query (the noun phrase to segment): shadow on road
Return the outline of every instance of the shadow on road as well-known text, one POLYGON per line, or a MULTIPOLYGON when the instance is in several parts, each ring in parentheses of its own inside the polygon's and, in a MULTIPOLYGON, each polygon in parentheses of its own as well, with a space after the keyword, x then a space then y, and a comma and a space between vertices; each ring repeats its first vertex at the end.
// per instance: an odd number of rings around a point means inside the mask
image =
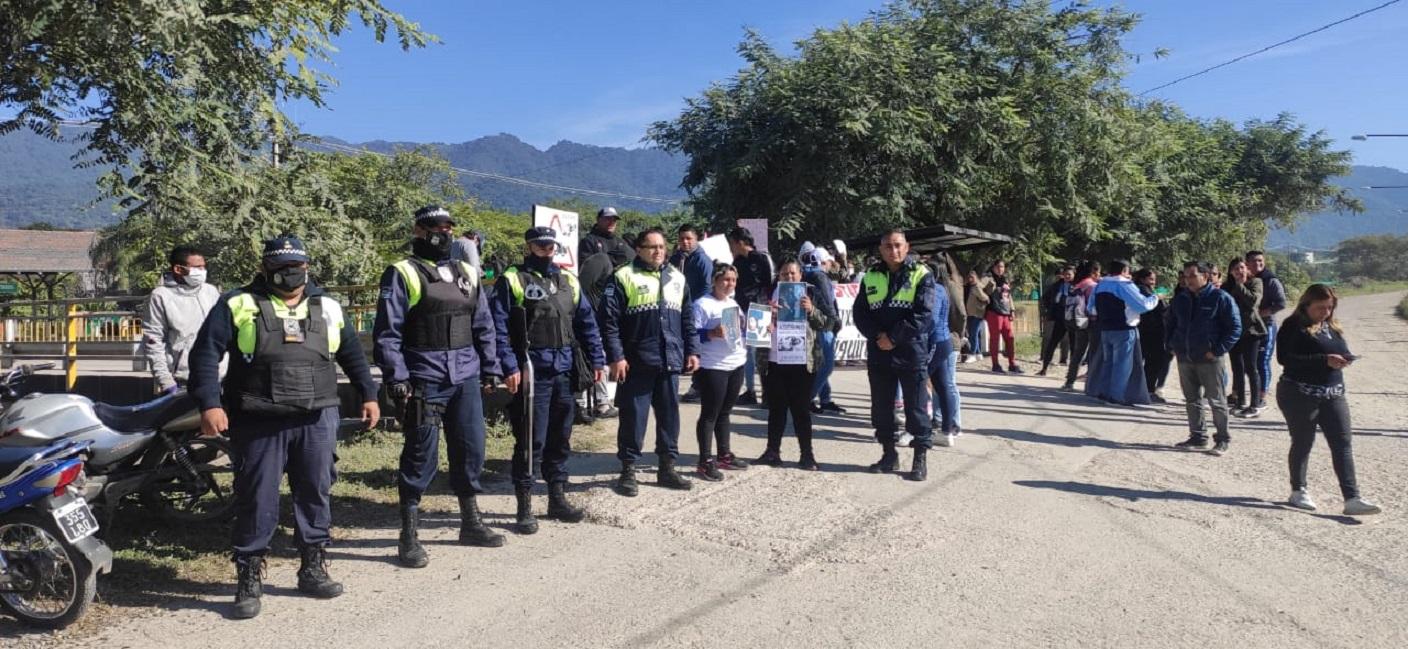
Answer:
POLYGON ((1102 448, 1114 450, 1134 450, 1187 453, 1187 451, 1168 445, 1145 443, 1127 443, 1091 437, 1069 437, 1026 431, 991 429, 981 429, 973 432, 979 435, 993 436, 1020 442, 1061 446, 1074 448, 1087 447, 1102 448))
POLYGON ((1091 496, 1120 498, 1131 502, 1148 501, 1180 501, 1274 511, 1279 510, 1295 513, 1304 513, 1310 516, 1348 525, 1358 525, 1363 522, 1353 517, 1302 512, 1281 504, 1245 496, 1210 496, 1182 491, 1137 489, 1071 481, 1029 480, 1019 480, 1012 483, 1024 487, 1052 490, 1091 496))

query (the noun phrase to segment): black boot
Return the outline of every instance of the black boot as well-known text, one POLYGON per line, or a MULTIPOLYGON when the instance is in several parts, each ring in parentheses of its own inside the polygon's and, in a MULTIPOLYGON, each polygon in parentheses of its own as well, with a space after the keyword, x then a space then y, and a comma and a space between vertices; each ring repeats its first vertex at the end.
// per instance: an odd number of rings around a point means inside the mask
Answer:
POLYGON ((531 488, 516 487, 515 493, 517 502, 516 523, 516 531, 521 534, 529 535, 537 533, 539 527, 538 522, 532 510, 531 488))
POLYGON ((341 595, 344 589, 342 584, 331 579, 327 571, 328 562, 325 547, 321 546, 307 546, 300 549, 301 563, 297 573, 297 589, 301 592, 322 599, 330 599, 341 595))
POLYGON ((883 444, 883 451, 882 458, 876 463, 869 466, 870 473, 886 473, 895 471, 898 466, 898 456, 893 442, 888 444, 883 444))
POLYGON ((419 515, 418 504, 406 504, 401 507, 402 526, 398 543, 398 560, 402 566, 413 568, 422 568, 428 565, 428 554, 418 539, 418 521, 419 515))
POLYGON ((657 473, 657 480, 659 485, 666 488, 678 490, 691 490, 692 484, 682 476, 675 471, 673 460, 662 458, 657 473))
POLYGON ((907 478, 912 481, 921 482, 927 480, 927 460, 926 462, 927 448, 916 447, 913 452, 913 460, 911 472, 908 474, 907 478))
POLYGON ((633 463, 629 462, 623 462, 621 473, 619 477, 616 489, 619 494, 629 497, 634 497, 638 495, 638 485, 635 474, 633 463))
POLYGON ((567 499, 565 491, 566 483, 555 482, 549 485, 549 493, 547 517, 553 519, 564 522, 573 523, 581 522, 585 517, 586 512, 583 508, 575 506, 567 499))
POLYGON ((232 615, 235 619, 248 619, 256 617, 261 611, 262 584, 265 568, 264 558, 260 556, 242 556, 235 559, 237 571, 237 588, 232 615))
POLYGON ((462 519, 459 540, 460 544, 483 547, 499 547, 505 544, 504 536, 493 531, 484 524, 474 495, 468 495, 459 498, 462 519))

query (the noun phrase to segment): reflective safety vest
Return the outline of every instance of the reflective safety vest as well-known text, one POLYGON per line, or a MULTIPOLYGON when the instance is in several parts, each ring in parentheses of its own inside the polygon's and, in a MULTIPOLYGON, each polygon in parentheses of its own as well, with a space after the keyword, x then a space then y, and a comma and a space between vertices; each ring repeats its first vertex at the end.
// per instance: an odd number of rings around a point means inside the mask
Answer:
POLYGON ((890 286, 890 273, 883 270, 868 270, 861 281, 862 297, 873 310, 890 308, 895 309, 909 309, 913 307, 920 282, 930 272, 924 264, 915 264, 913 268, 898 286, 890 286))
POLYGON ((662 265, 661 270, 645 271, 628 264, 617 270, 614 275, 624 290, 626 301, 626 314, 634 314, 664 308, 675 311, 682 311, 686 284, 682 273, 671 272, 669 281, 661 286, 661 272, 669 266, 662 265))
POLYGON ((473 318, 477 309, 479 286, 478 275, 468 263, 456 262, 449 265, 435 265, 418 258, 408 258, 393 264, 407 289, 409 307, 403 328, 402 344, 405 348, 426 351, 446 351, 470 347, 474 342, 473 318))
POLYGON ((581 290, 577 277, 565 269, 553 276, 546 277, 533 270, 516 265, 506 269, 501 279, 508 282, 513 306, 521 306, 525 308, 527 319, 527 342, 530 349, 556 349, 572 346, 574 338, 573 318, 581 296, 581 290))
POLYGON ((266 416, 285 416, 301 414, 339 405, 335 357, 340 346, 343 315, 340 304, 334 300, 313 296, 290 308, 280 299, 241 291, 227 300, 236 334, 236 346, 248 365, 240 385, 226 385, 228 404, 233 411, 266 416))

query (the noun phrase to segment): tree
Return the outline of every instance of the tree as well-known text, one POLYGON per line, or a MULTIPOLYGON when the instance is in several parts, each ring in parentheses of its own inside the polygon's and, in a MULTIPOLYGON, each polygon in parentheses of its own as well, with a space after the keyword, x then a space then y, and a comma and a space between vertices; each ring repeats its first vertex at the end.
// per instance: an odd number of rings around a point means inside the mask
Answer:
POLYGON ((16 112, 0 122, 0 135, 25 127, 52 139, 59 139, 69 119, 94 125, 76 137, 86 148, 78 166, 111 166, 100 185, 135 213, 177 214, 208 209, 199 202, 226 192, 209 190, 214 183, 236 192, 249 188, 266 174, 251 162, 263 156, 270 142, 287 144, 291 128, 277 105, 292 99, 323 106, 323 92, 334 80, 316 67, 330 58, 332 38, 344 32, 354 19, 369 27, 380 42, 393 30, 402 49, 421 46, 434 39, 404 17, 383 7, 379 0, 303 0, 280 2, 249 2, 245 0, 130 0, 98 3, 83 0, 38 0, 0 4, 0 104, 16 112))
POLYGON ((1338 246, 1336 254, 1336 265, 1339 276, 1347 280, 1356 279, 1383 280, 1393 281, 1400 280, 1408 280, 1408 236, 1374 235, 1343 240, 1338 246))

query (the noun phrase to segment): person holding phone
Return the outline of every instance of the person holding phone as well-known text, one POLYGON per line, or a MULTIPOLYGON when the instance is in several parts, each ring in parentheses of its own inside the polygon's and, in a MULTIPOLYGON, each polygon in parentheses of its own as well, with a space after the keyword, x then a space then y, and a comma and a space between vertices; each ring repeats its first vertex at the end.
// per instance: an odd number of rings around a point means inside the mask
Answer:
POLYGON ((1331 451, 1332 463, 1344 500, 1343 515, 1356 516, 1379 514, 1382 508, 1361 497, 1356 477, 1352 451, 1352 429, 1343 372, 1357 358, 1351 353, 1344 336, 1344 330, 1334 316, 1338 300, 1332 288, 1323 284, 1313 284, 1304 291, 1294 312, 1283 324, 1276 336, 1276 356, 1283 369, 1276 393, 1277 403, 1285 418, 1292 439, 1288 459, 1292 491, 1288 504, 1301 509, 1315 510, 1316 506, 1308 493, 1306 473, 1308 462, 1318 428, 1325 436, 1331 451))

